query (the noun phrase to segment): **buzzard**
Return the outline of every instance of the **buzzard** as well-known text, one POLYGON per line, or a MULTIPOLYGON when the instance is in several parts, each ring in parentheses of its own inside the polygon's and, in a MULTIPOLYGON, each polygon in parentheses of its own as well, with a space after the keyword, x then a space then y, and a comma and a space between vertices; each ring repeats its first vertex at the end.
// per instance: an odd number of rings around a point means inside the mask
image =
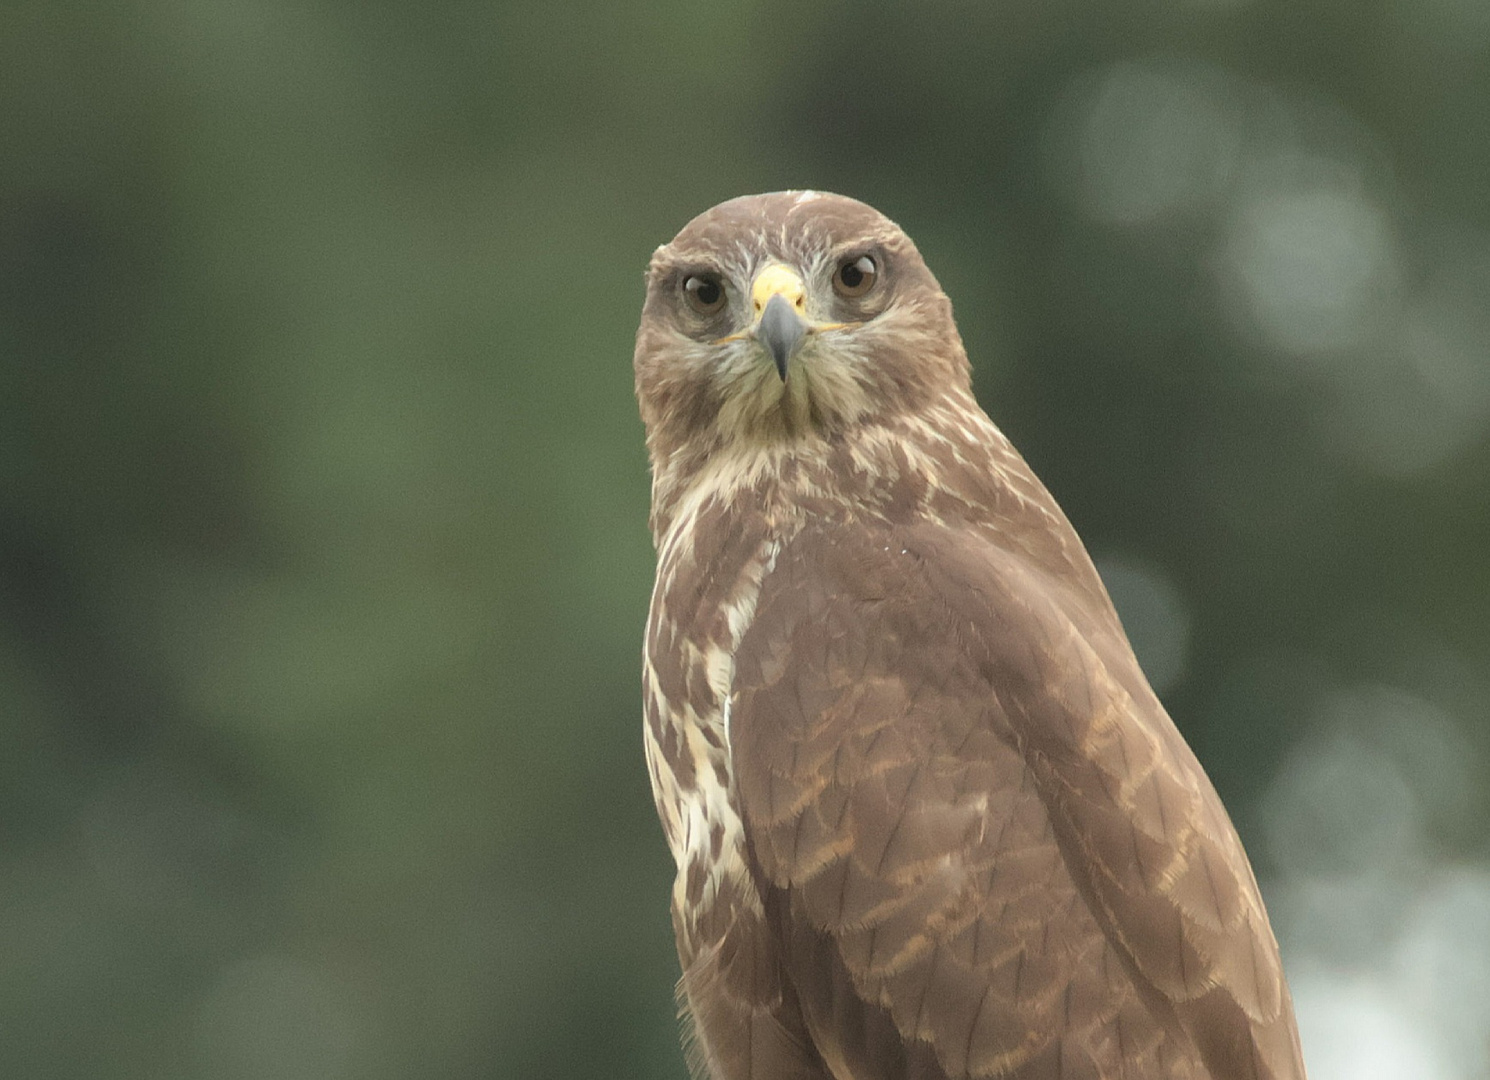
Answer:
POLYGON ((636 386, 653 475, 651 524, 659 559, 644 648, 645 751, 657 808, 678 870, 671 903, 695 1074, 715 1080, 1302 1080, 1304 1073, 1289 993, 1251 867, 1217 794, 1145 679, 1084 547, 1046 489, 976 403, 950 304, 907 235, 871 207, 846 197, 801 191, 736 198, 701 214, 652 257, 635 355, 636 386))

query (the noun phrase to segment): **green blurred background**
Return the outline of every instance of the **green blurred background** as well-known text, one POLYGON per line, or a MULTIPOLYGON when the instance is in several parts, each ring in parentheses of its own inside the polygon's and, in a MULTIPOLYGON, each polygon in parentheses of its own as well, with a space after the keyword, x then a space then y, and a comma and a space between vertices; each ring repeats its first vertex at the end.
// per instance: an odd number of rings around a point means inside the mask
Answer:
POLYGON ((685 1077, 673 1012, 668 856, 651 807, 640 743, 639 650, 652 573, 646 465, 629 361, 648 254, 698 211, 737 193, 810 186, 863 197, 907 228, 953 298, 986 408, 1029 457, 1096 554, 1151 675, 1222 792, 1256 860, 1286 953, 1314 1080, 1490 1078, 1490 809, 1484 763, 1490 729, 1490 15, 1484 0, 1037 0, 841 4, 267 2, 11 3, 0 36, 0 1076, 113 1080, 685 1077))

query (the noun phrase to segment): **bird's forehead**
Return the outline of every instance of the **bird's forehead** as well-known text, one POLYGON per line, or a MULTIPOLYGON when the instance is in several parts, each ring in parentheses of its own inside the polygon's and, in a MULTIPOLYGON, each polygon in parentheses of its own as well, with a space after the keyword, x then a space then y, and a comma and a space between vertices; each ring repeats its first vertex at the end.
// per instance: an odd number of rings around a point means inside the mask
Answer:
POLYGON ((731 264, 757 265, 763 261, 776 260, 799 263, 818 258, 843 246, 864 243, 893 244, 904 235, 895 224, 868 205, 845 196, 808 191, 791 191, 739 197, 715 206, 694 218, 658 253, 673 262, 703 259, 731 264))

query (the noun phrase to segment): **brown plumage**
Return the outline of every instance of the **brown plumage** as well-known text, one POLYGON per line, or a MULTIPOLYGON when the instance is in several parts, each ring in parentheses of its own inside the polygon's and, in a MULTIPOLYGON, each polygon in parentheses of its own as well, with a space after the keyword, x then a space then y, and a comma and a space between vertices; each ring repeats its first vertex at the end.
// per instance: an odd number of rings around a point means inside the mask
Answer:
POLYGON ((949 303, 904 232, 871 208, 840 196, 790 192, 731 200, 701 215, 653 256, 634 364, 654 477, 652 523, 660 560, 645 645, 646 748, 657 805, 678 869, 672 907, 697 1074, 717 1080, 1193 1080, 1301 1080, 1305 1071, 1275 943, 1247 859, 1213 788, 1143 676, 1082 544, 1049 494, 976 403, 949 303))

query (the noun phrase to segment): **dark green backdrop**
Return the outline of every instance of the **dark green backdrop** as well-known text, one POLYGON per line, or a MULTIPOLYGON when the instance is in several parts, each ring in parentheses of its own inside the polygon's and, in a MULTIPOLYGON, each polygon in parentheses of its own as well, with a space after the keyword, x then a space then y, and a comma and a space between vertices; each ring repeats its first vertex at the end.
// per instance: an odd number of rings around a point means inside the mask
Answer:
POLYGON ((985 407, 1024 450, 1096 553, 1153 677, 1222 792, 1257 860, 1293 977, 1314 1077, 1490 1077, 1490 879, 1484 758, 1490 733, 1490 14, 1473 0, 1016 0, 903 4, 72 2, 6 3, 0 21, 0 1074, 31 1080, 650 1077, 679 1080, 666 855, 640 759, 639 646, 651 578, 647 473, 629 366, 647 256, 697 211, 736 193, 815 186, 870 200, 911 232, 954 299, 985 407))

